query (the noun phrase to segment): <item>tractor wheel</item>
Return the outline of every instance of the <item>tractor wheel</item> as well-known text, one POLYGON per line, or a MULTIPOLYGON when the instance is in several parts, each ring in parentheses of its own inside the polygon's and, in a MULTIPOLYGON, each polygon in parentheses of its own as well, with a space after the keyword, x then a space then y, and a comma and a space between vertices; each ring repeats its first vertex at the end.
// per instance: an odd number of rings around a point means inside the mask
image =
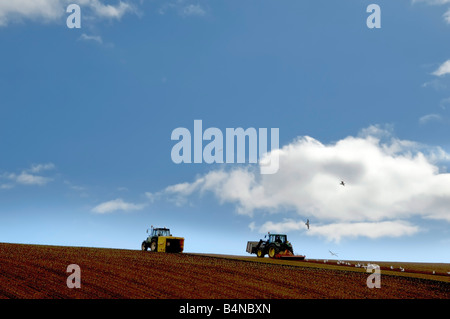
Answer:
POLYGON ((262 258, 264 257, 264 253, 263 253, 262 249, 258 249, 257 252, 257 257, 262 258))
POLYGON ((141 246, 142 251, 147 251, 148 248, 145 242, 143 242, 141 246))
POLYGON ((151 252, 156 252, 157 250, 157 245, 156 241, 152 241, 150 247, 151 252))
POLYGON ((270 258, 273 258, 278 254, 279 250, 276 246, 271 246, 269 249, 268 253, 270 258))

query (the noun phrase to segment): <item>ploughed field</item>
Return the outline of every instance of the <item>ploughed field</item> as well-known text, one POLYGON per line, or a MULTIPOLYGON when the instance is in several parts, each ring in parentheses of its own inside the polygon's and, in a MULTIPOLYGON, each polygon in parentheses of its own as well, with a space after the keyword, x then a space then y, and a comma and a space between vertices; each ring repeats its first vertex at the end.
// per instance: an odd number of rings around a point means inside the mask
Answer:
MULTIPOLYGON (((408 273, 381 270, 381 288, 368 288, 366 282, 369 275, 364 269, 347 266, 332 265, 323 262, 270 260, 266 258, 208 255, 183 253, 179 254, 155 253, 131 250, 96 248, 14 244, 0 243, 0 298, 132 298, 175 299, 247 299, 360 298, 437 298, 450 299, 450 277, 442 270, 449 264, 440 264, 442 275, 430 276, 421 274, 421 270, 413 275, 414 263, 402 263, 403 267, 409 269, 408 273), (68 288, 67 281, 72 272, 65 272, 70 264, 79 265, 81 272, 81 288, 68 288)), ((418 264, 419 269, 423 270, 424 264, 418 264)))

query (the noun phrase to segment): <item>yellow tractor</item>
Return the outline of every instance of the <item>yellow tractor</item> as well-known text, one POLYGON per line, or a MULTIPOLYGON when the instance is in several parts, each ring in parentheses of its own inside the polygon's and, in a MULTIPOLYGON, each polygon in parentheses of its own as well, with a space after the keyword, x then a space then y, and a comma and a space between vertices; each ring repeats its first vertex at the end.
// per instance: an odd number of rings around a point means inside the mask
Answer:
MULTIPOLYGON (((154 228, 152 225, 151 228, 150 233, 146 240, 142 241, 141 249, 146 252, 149 248, 153 252, 158 252, 179 253, 183 252, 184 246, 184 237, 175 237, 170 234, 170 229, 166 228, 154 228)), ((149 233, 149 230, 146 231, 149 233)))

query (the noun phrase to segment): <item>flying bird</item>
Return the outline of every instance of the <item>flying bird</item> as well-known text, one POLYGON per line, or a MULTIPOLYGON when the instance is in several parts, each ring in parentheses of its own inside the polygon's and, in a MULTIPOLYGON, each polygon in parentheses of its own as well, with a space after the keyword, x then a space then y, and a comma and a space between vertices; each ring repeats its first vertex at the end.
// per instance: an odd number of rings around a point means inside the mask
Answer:
POLYGON ((310 226, 309 222, 309 219, 306 220, 308 221, 304 224, 308 227, 306 228, 309 229, 309 224, 310 226))
POLYGON ((345 186, 345 182, 343 180, 342 182, 341 180, 340 185, 345 186))
POLYGON ((337 257, 339 255, 337 253, 333 253, 333 252, 329 250, 330 254, 333 255, 337 257))

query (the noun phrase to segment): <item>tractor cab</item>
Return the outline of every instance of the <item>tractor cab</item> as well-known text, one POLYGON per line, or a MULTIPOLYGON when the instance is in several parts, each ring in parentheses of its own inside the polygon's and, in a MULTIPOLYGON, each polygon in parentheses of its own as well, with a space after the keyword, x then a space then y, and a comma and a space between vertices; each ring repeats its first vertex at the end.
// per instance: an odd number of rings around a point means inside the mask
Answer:
POLYGON ((171 236, 170 231, 170 229, 164 228, 153 228, 153 226, 150 233, 150 237, 156 237, 167 236, 171 236))
POLYGON ((272 243, 285 244, 287 241, 287 236, 283 234, 271 234, 269 233, 268 243, 272 243))

